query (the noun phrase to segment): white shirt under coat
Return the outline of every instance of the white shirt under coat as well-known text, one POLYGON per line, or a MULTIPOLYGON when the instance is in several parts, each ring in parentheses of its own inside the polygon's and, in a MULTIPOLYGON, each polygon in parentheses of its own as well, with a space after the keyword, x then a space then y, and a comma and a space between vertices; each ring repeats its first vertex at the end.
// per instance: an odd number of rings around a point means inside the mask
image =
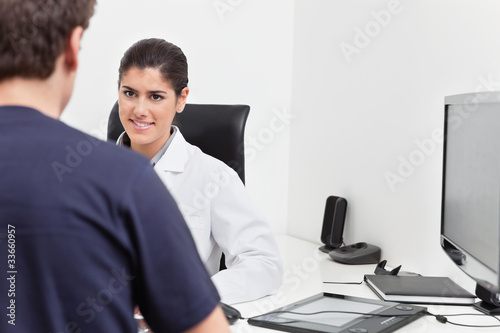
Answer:
POLYGON ((232 304, 256 299, 276 292, 282 283, 283 275, 283 267, 278 248, 269 225, 265 219, 253 206, 244 185, 235 171, 222 162, 202 152, 199 148, 188 143, 176 127, 175 134, 163 156, 157 161, 154 168, 175 199, 190 229, 200 255, 221 297, 222 302, 232 304), (220 259, 223 251, 227 269, 219 271, 220 259))

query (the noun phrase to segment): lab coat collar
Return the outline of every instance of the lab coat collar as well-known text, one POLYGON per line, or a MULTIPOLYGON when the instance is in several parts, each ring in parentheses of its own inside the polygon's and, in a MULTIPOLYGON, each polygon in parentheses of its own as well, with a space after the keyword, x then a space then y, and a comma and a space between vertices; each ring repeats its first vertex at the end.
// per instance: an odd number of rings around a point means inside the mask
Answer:
POLYGON ((190 146, 185 139, 177 127, 177 132, 164 155, 155 165, 155 169, 170 172, 183 172, 188 161, 190 156, 189 149, 190 146))

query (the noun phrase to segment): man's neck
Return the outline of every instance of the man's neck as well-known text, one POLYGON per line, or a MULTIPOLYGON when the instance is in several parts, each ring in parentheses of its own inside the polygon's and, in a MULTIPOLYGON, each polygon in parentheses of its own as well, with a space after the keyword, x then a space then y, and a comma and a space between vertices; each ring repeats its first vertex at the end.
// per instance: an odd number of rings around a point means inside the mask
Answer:
POLYGON ((37 110, 46 115, 55 119, 59 118, 62 112, 60 98, 60 94, 54 87, 52 80, 29 79, 21 78, 12 78, 0 81, 0 105, 16 105, 30 107, 37 110))

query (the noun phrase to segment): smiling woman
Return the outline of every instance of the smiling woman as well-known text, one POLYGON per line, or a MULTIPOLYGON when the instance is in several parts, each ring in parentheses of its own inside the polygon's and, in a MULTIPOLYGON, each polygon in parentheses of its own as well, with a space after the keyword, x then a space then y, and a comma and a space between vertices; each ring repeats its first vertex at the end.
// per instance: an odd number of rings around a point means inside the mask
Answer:
POLYGON ((164 79, 161 73, 158 69, 150 68, 141 69, 137 67, 133 67, 123 74, 120 85, 119 100, 120 119, 130 139, 130 145, 132 149, 147 156, 151 160, 169 138, 171 133, 171 125, 176 113, 183 110, 189 90, 187 87, 183 88, 180 97, 177 96, 170 83, 164 79))
POLYGON ((148 157, 155 170, 175 199, 188 225, 202 260, 224 303, 232 303, 253 300, 275 292, 281 284, 283 271, 280 255, 270 227, 265 219, 253 206, 242 182, 236 172, 224 163, 204 153, 198 148, 186 142, 179 128, 172 124, 176 114, 183 111, 189 93, 187 60, 180 48, 161 39, 146 39, 136 43, 124 53, 119 70, 119 115, 125 131, 118 139, 117 144, 126 146, 148 157), (223 252, 227 269, 219 271, 220 259, 223 252))
POLYGON ((171 125, 176 113, 183 111, 189 91, 188 84, 188 71, 187 60, 181 49, 175 45, 159 39, 146 39, 138 42, 126 51, 121 61, 119 71, 119 101, 120 119, 128 135, 132 149, 152 159, 170 137, 171 131, 171 125))

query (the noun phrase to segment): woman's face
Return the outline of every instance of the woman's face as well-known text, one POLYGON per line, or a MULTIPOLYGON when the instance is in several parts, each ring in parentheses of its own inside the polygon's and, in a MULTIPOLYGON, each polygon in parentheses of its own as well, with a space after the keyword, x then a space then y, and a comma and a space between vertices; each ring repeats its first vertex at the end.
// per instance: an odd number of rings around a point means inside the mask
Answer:
POLYGON ((169 138, 171 125, 176 112, 182 112, 189 91, 188 88, 184 88, 180 96, 176 96, 175 92, 169 82, 165 80, 158 69, 149 68, 143 69, 133 67, 123 74, 119 89, 119 113, 120 119, 131 141, 131 148, 144 154, 152 158, 169 138))

